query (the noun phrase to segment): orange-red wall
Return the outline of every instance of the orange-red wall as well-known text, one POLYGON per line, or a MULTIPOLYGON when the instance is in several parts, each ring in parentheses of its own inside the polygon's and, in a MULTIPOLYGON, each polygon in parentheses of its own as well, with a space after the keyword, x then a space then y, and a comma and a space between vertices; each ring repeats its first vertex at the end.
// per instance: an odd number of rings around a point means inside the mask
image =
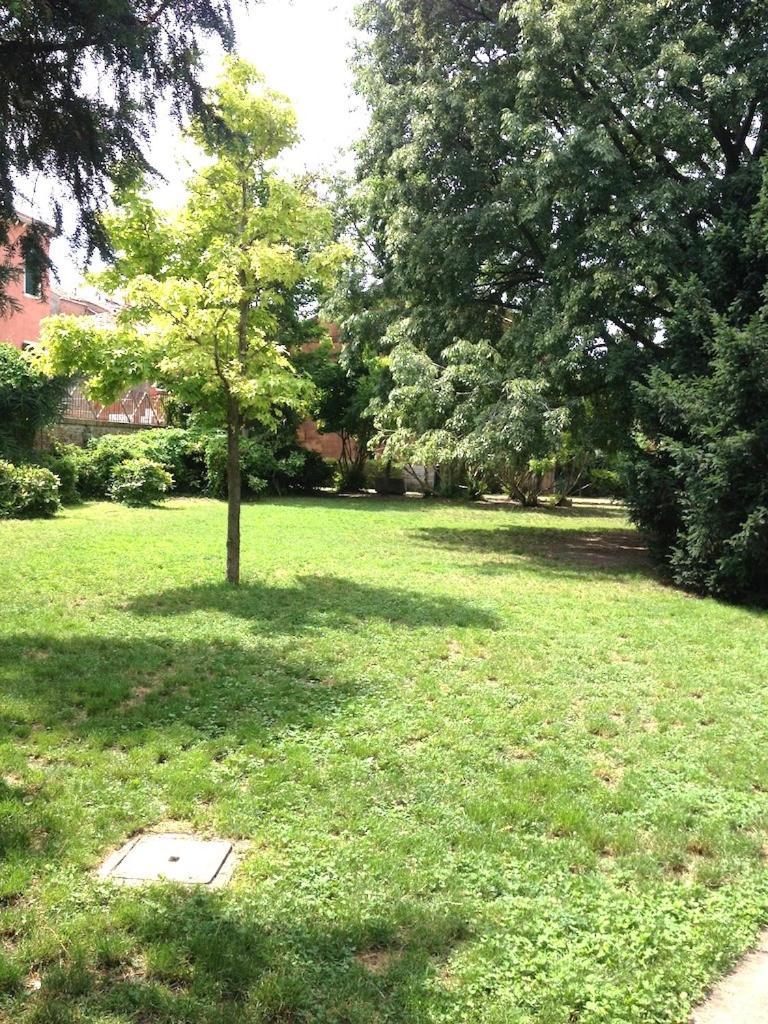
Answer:
POLYGON ((45 272, 41 298, 24 293, 24 263, 18 242, 25 229, 25 225, 21 224, 10 228, 9 235, 10 262, 19 268, 18 276, 7 284, 6 291, 19 308, 12 309, 7 317, 0 317, 0 342, 8 342, 18 348, 29 342, 37 341, 40 333, 40 322, 45 317, 57 314, 85 315, 103 312, 105 307, 87 300, 75 299, 59 295, 50 287, 50 275, 45 272))
POLYGON ((39 334, 39 325, 42 318, 51 314, 51 297, 48 273, 44 275, 42 298, 26 295, 24 291, 24 275, 23 258, 16 244, 26 228, 23 224, 12 227, 9 232, 9 244, 11 248, 11 263, 19 268, 19 275, 7 284, 6 293, 19 306, 9 316, 0 318, 0 341, 9 342, 19 349, 26 342, 38 340, 39 334))

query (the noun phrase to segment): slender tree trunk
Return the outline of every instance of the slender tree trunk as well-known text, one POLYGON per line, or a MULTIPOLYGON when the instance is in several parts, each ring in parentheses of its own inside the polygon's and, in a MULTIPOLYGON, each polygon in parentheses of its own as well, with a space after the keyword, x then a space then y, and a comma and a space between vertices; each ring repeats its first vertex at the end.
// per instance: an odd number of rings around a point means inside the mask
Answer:
MULTIPOLYGON (((227 583, 237 587, 240 582, 240 547, 241 491, 240 440, 242 417, 237 399, 229 392, 227 410, 227 440, 228 529, 227 540, 227 583)), ((237 352, 239 374, 245 373, 245 366, 248 349, 248 318, 250 302, 248 295, 248 281, 245 269, 242 265, 238 271, 238 281, 240 290, 237 352)), ((241 232, 245 232, 248 207, 248 192, 244 177, 241 183, 241 203, 240 218, 241 232)))
POLYGON ((228 505, 227 556, 226 573, 227 583, 237 586, 240 581, 240 528, 241 494, 240 443, 241 418, 236 400, 230 397, 227 412, 227 483, 228 505))

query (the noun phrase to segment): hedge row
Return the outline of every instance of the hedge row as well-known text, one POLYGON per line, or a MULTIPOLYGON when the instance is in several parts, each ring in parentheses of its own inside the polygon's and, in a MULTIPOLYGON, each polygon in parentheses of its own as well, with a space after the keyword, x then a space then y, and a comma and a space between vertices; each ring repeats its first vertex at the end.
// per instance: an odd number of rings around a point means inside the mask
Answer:
MULTIPOLYGON (((57 443, 51 451, 38 455, 35 466, 16 466, 0 462, 0 516, 53 515, 61 504, 84 499, 113 500, 135 505, 152 503, 172 493, 226 497, 226 435, 222 432, 207 432, 170 428, 132 434, 108 435, 90 440, 85 448, 57 443)), ((274 450, 265 439, 243 438, 241 442, 241 464, 244 497, 253 497, 266 493, 306 492, 332 483, 333 469, 318 454, 288 443, 274 450)))

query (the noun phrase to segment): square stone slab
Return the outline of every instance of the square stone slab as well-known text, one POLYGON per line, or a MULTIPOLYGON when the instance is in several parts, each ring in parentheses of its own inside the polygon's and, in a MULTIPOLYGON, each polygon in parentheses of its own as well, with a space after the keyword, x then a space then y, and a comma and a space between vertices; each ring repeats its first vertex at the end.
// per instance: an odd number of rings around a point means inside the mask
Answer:
POLYGON ((232 843, 221 839, 204 840, 185 833, 150 833, 134 838, 105 862, 100 871, 100 875, 131 883, 156 880, 164 880, 184 883, 209 885, 218 880, 223 880, 233 856, 232 843))

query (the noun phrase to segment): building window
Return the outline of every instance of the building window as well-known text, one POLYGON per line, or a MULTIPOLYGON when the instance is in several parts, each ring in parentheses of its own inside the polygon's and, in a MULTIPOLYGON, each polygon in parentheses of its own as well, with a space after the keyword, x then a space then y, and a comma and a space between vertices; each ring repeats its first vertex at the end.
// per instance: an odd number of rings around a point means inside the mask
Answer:
POLYGON ((24 290, 25 294, 38 298, 42 298, 43 270, 42 263, 39 256, 34 253, 28 253, 25 258, 24 273, 24 290))

